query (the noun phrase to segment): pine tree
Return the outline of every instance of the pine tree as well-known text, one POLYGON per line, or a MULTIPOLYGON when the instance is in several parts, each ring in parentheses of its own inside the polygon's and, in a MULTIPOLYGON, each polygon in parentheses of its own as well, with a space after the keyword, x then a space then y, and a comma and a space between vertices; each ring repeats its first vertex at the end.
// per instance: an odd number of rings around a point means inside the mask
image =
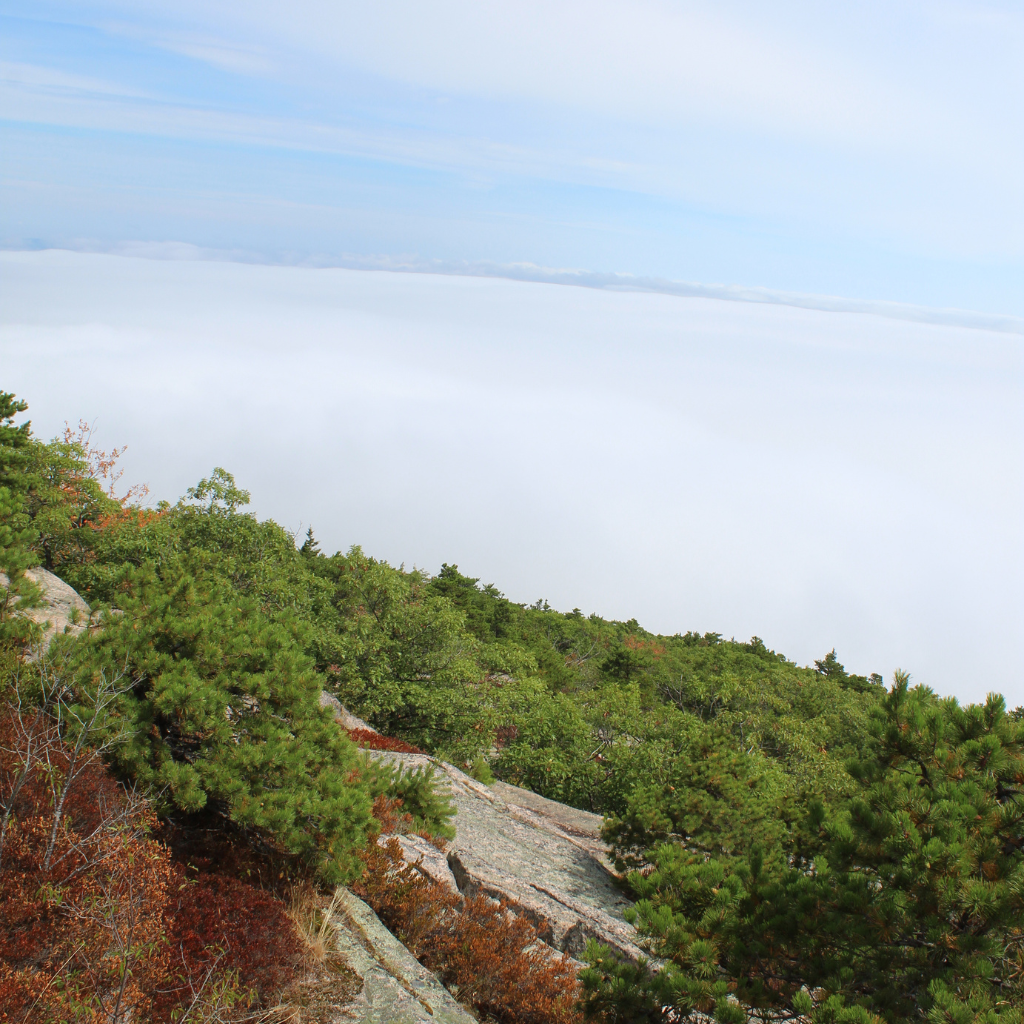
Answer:
POLYGON ((102 628, 79 653, 82 674, 125 671, 132 682, 116 709, 119 728, 127 722, 131 740, 117 749, 115 759, 120 771, 164 797, 159 809, 212 813, 307 859, 328 882, 347 879, 359 870, 355 855, 372 828, 369 777, 361 778, 362 762, 357 750, 320 706, 321 680, 300 644, 296 624, 283 615, 268 618, 251 596, 243 595, 209 569, 204 551, 168 552, 159 560, 126 570, 118 586, 118 610, 105 614, 102 628))
POLYGON ((301 554, 308 558, 314 559, 322 555, 319 545, 315 538, 312 527, 308 527, 304 542, 299 550, 301 554))
POLYGON ((28 420, 17 427, 13 423, 15 416, 27 409, 27 403, 17 400, 12 393, 0 391, 0 575, 0 647, 19 647, 31 639, 35 631, 28 619, 13 615, 17 606, 23 611, 39 603, 40 590, 24 574, 26 569, 38 564, 38 559, 31 548, 38 536, 25 506, 31 480, 29 472, 34 442, 28 420))
POLYGON ((817 1022, 874 1020, 963 1024, 1019 1024, 1024 988, 1024 731, 995 694, 983 705, 960 707, 954 699, 941 700, 900 673, 872 720, 869 752, 849 769, 857 785, 850 799, 828 808, 816 801, 779 846, 738 858, 715 856, 669 841, 648 852, 656 870, 629 875, 636 894, 635 921, 656 955, 668 961, 660 976, 633 978, 596 951, 584 979, 592 1013, 611 1002, 634 1007, 643 990, 676 991, 676 1014, 711 1013, 724 1022, 740 1021, 746 1007, 763 1014, 807 1013, 817 1022))

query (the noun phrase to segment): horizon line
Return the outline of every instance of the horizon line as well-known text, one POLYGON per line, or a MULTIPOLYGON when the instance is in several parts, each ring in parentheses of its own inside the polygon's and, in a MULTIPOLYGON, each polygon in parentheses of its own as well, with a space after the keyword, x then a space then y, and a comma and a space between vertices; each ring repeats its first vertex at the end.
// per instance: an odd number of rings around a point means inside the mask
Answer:
POLYGON ((429 260, 414 256, 299 254, 285 251, 274 256, 250 250, 205 247, 183 242, 143 242, 129 241, 105 244, 84 241, 76 245, 62 244, 0 243, 0 252, 24 252, 59 251, 149 259, 154 261, 217 262, 313 269, 343 269, 502 279, 523 282, 580 287, 595 290, 658 294, 687 298, 708 298, 724 301, 787 306, 817 311, 857 313, 913 322, 978 329, 1024 336, 1024 317, 951 308, 931 307, 886 300, 857 299, 812 293, 791 292, 759 286, 708 284, 626 273, 545 267, 527 262, 502 264, 490 261, 429 260))

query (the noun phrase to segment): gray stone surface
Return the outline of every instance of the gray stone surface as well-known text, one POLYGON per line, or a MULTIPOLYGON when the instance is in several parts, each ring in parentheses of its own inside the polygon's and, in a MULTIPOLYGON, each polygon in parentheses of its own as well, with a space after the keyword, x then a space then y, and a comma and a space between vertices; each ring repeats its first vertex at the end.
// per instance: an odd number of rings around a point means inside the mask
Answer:
MULTIPOLYGON (((401 847, 404 860, 413 866, 425 876, 441 884, 457 895, 461 892, 446 854, 421 837, 413 834, 395 836, 401 847)), ((392 836, 380 836, 378 841, 383 845, 392 836)))
POLYGON ((451 996, 431 972, 418 963, 412 955, 383 925, 369 906, 345 888, 337 892, 337 903, 332 919, 338 949, 362 982, 362 988, 351 1004, 342 1011, 339 1019, 370 1024, 474 1024, 476 1019, 451 996))
MULTIPOLYGON (((535 925, 541 938, 555 948, 577 958, 589 938, 595 938, 634 958, 641 955, 634 929, 622 916, 630 902, 616 886, 599 833, 601 817, 572 809, 511 786, 485 786, 454 767, 424 755, 374 752, 372 756, 411 767, 433 765, 458 811, 452 822, 457 831, 446 858, 454 885, 466 896, 480 894, 517 903, 516 912, 525 915, 535 925)), ((424 856, 419 869, 447 885, 452 884, 435 859, 424 856)), ((415 864, 422 851, 406 837, 407 861, 415 864)))
MULTIPOLYGON (((25 576, 40 587, 43 593, 43 602, 33 608, 27 609, 21 614, 44 627, 43 647, 48 646, 54 635, 67 633, 78 634, 88 625, 90 614, 89 606, 75 590, 57 576, 41 567, 26 570, 25 576)), ((6 574, 0 573, 0 586, 7 587, 9 582, 6 574)))
POLYGON ((528 790, 498 781, 488 787, 492 793, 506 803, 529 809, 549 819, 569 833, 598 839, 603 820, 601 815, 577 809, 547 798, 528 790))
POLYGON ((524 789, 498 781, 488 787, 494 795, 514 809, 514 813, 521 819, 536 821, 541 828, 550 823, 565 833, 575 838, 579 844, 604 865, 608 871, 613 871, 613 865, 608 853, 608 845, 599 837, 603 819, 601 815, 574 808, 524 789))
POLYGON ((334 715, 335 721, 344 728, 351 731, 362 730, 376 734, 376 730, 363 720, 352 714, 341 704, 338 698, 322 690, 319 700, 321 707, 330 708, 334 715))

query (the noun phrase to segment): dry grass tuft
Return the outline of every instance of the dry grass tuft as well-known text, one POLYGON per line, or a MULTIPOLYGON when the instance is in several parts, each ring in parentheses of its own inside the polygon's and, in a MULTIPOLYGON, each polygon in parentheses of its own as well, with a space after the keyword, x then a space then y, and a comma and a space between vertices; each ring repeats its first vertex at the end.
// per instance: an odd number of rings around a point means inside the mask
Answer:
POLYGON ((301 881, 292 886, 287 913, 302 944, 302 963, 295 979, 283 992, 281 1003, 273 1009, 277 1014, 267 1024, 322 1024, 343 1019, 344 1009, 358 992, 361 982, 335 947, 335 940, 331 921, 340 897, 339 890, 329 899, 309 881, 301 881))
POLYGON ((294 924, 296 931, 303 943, 305 955, 317 963, 323 963, 333 952, 334 940, 331 919, 337 907, 341 892, 337 889, 330 901, 324 907, 325 899, 308 880, 293 886, 288 915, 294 924))

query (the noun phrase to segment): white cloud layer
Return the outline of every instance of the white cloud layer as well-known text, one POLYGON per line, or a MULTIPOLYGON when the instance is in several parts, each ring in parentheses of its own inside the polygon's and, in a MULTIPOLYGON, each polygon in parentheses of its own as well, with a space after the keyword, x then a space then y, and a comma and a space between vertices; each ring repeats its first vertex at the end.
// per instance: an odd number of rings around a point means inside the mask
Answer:
POLYGON ((157 497, 174 497, 215 465, 225 465, 253 492, 256 509, 297 530, 312 522, 325 548, 359 543, 376 555, 434 570, 445 560, 504 589, 510 597, 638 620, 655 630, 713 629, 745 639, 753 633, 804 664, 834 646, 850 669, 888 673, 899 665, 940 690, 976 700, 991 688, 1024 703, 1016 656, 1024 637, 1024 360, 1020 335, 850 313, 455 276, 239 265, 46 252, 0 254, 0 385, 29 399, 37 431, 53 435, 66 419, 97 418, 104 443, 130 443, 127 477, 149 481, 157 497))
MULTIPOLYGON (((831 312, 871 314, 887 318, 1024 335, 1024 318, 1006 314, 994 314, 952 308, 946 309, 894 302, 863 300, 735 285, 711 285, 631 275, 543 267, 532 264, 500 264, 485 262, 426 260, 407 257, 368 257, 351 254, 338 257, 292 254, 292 259, 273 261, 278 264, 321 269, 336 267, 350 269, 500 278, 516 281, 572 286, 622 292, 637 292, 786 306, 831 312)), ((68 247, 77 250, 148 259, 252 263, 271 263, 261 253, 242 249, 216 250, 186 243, 124 241, 112 245, 68 247)))

